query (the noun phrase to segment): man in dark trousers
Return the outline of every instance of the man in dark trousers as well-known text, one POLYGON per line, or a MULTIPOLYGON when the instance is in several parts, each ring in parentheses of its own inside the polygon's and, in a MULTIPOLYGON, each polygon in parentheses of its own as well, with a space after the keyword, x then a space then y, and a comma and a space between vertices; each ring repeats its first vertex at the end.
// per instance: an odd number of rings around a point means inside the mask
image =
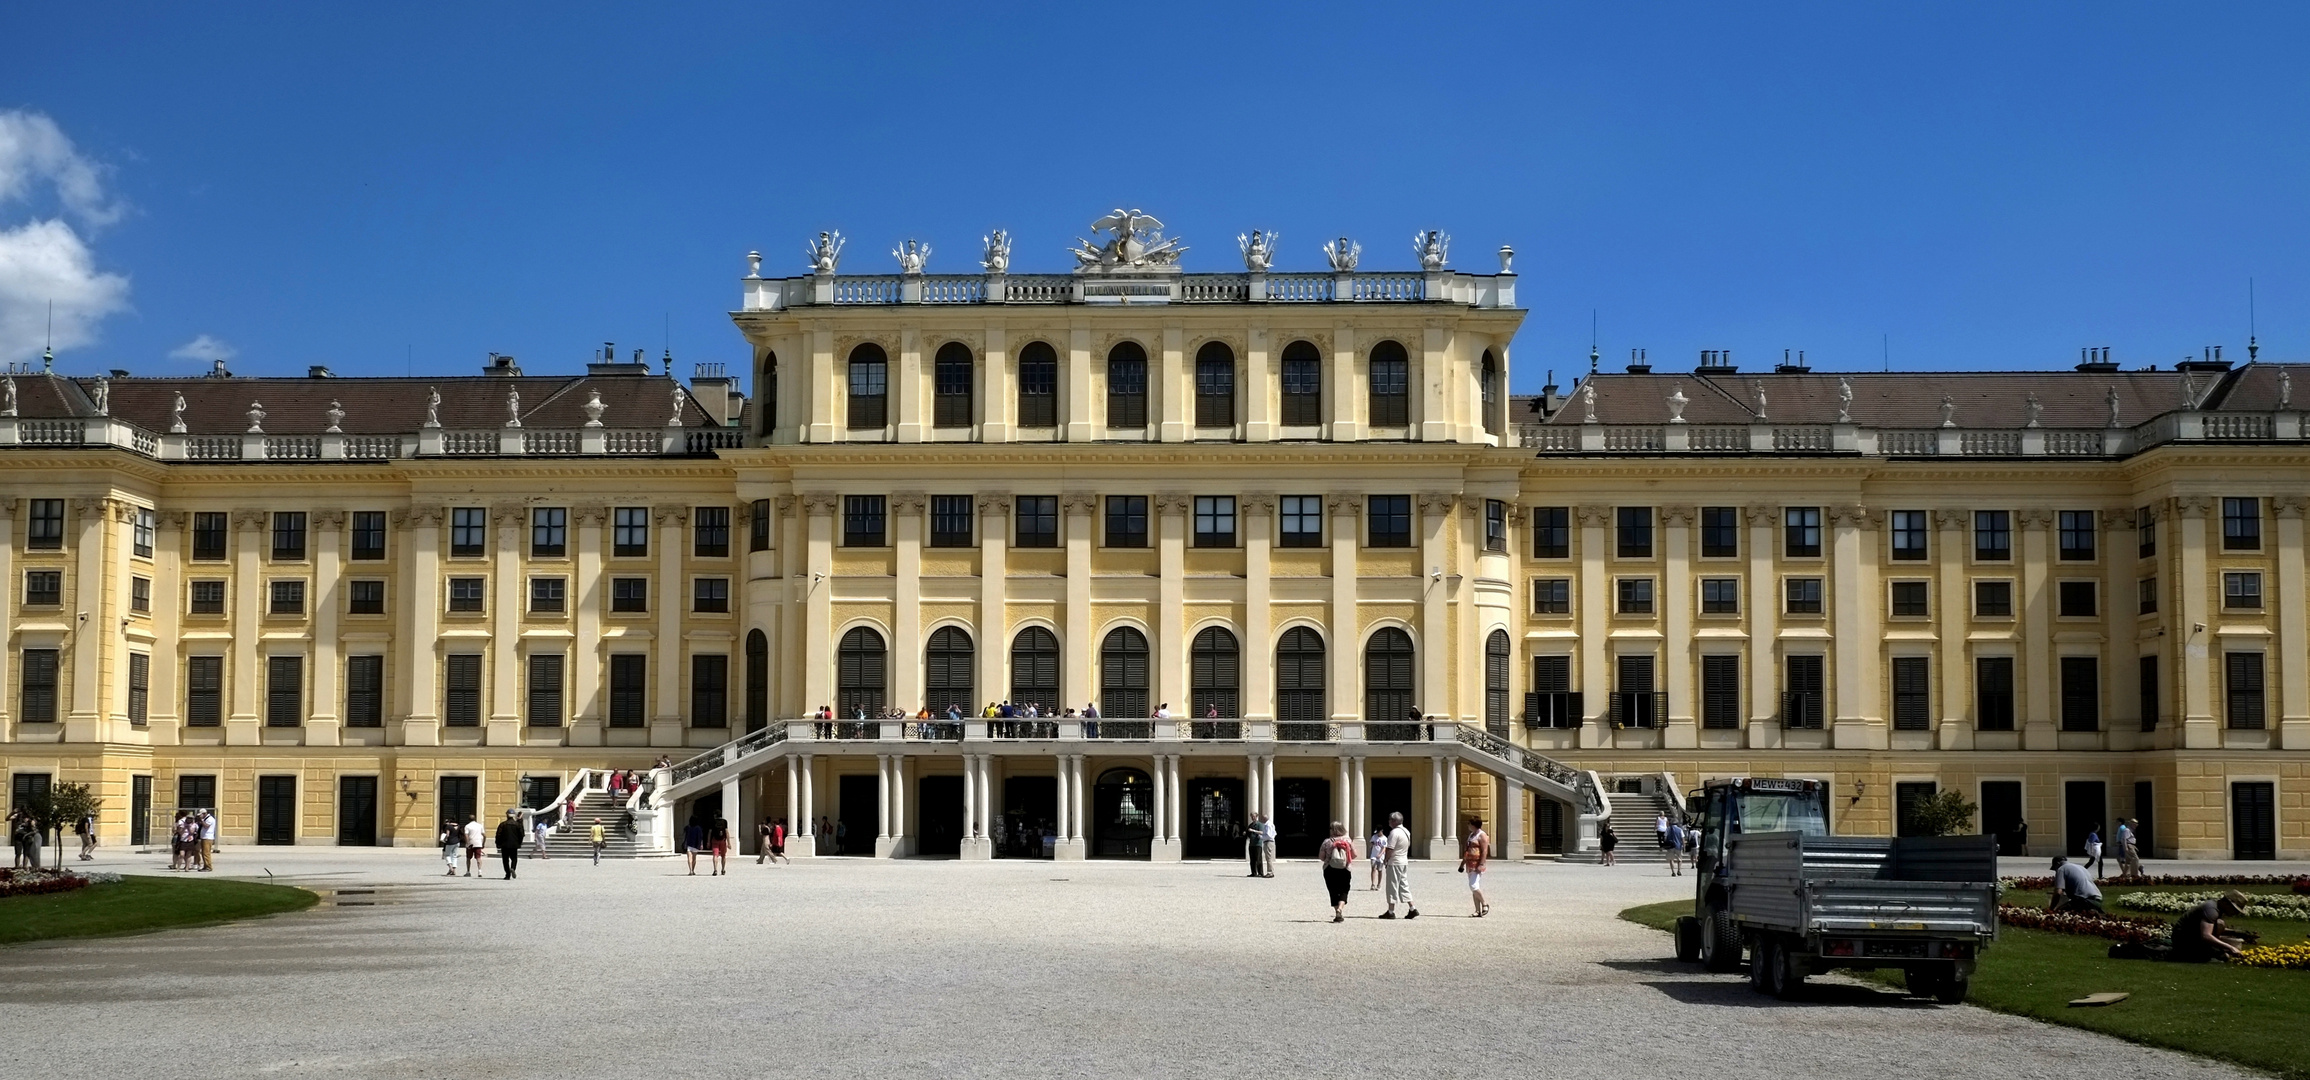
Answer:
POLYGON ((495 834, 495 841, 500 853, 505 879, 510 881, 516 877, 516 866, 520 849, 525 839, 525 831, 519 822, 519 810, 509 810, 505 819, 498 827, 495 834))

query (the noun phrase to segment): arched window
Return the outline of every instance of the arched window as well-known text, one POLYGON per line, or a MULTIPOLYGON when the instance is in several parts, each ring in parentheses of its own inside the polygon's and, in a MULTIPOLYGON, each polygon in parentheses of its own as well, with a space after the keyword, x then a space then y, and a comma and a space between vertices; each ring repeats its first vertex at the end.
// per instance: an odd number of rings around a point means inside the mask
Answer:
POLYGON ((1191 719, 1207 718, 1216 707, 1218 717, 1232 719, 1240 717, 1240 654, 1237 639, 1225 629, 1210 627, 1198 633, 1191 643, 1191 719))
POLYGON ((1236 373, 1235 356, 1226 344, 1215 341, 1204 344, 1197 352, 1195 372, 1195 423, 1197 427, 1208 428, 1232 427, 1235 422, 1235 393, 1236 373))
POLYGON ((1281 425, 1303 427, 1316 426, 1322 423, 1321 400, 1321 354, 1312 343, 1303 340, 1290 342, 1281 353, 1281 425))
POLYGON ((759 417, 759 431, 766 439, 775 433, 777 422, 777 359, 774 352, 765 351, 756 383, 756 407, 759 417))
POLYGON ((1501 399, 1504 391, 1502 374, 1498 359, 1492 351, 1487 350, 1483 353, 1480 367, 1481 393, 1483 408, 1482 422, 1486 431, 1493 434, 1500 433, 1499 423, 1495 419, 1494 407, 1501 399))
POLYGON ((1414 708, 1414 648, 1410 638, 1401 628, 1385 627, 1374 633, 1367 643, 1365 658, 1366 722, 1394 722, 1408 719, 1414 708))
POLYGON ((1323 722, 1329 719, 1326 705, 1325 648, 1322 638, 1316 631, 1303 626, 1290 629, 1282 635, 1276 653, 1277 720, 1281 722, 1323 722))
POLYGON ((873 629, 859 627, 848 631, 840 641, 837 660, 837 715, 843 719, 855 718, 862 709, 868 718, 879 717, 886 707, 886 653, 884 639, 873 629))
POLYGON ((1494 735, 1506 737, 1509 731, 1510 699, 1510 639, 1504 630, 1496 629, 1487 638, 1485 653, 1485 721, 1487 729, 1494 735))
POLYGON ((848 368, 848 427, 853 430, 874 430, 884 428, 887 422, 888 378, 888 359, 884 349, 875 343, 862 343, 850 353, 848 368))
POLYGON ((934 632, 928 642, 925 654, 925 699, 923 705, 935 714, 943 714, 950 705, 959 708, 966 716, 976 712, 974 677, 975 652, 970 636, 956 627, 944 627, 934 632))
POLYGON ((1407 427, 1409 411, 1408 356, 1403 346, 1392 340, 1383 340, 1373 347, 1369 363, 1369 390, 1368 423, 1375 427, 1407 427))
POLYGON ((1015 705, 1035 704, 1046 715, 1052 715, 1060 708, 1059 651, 1055 636, 1045 628, 1029 627, 1015 636, 1011 654, 1011 687, 1009 699, 1015 705))
POLYGON ((1107 394, 1107 427, 1112 428, 1145 428, 1147 421, 1147 360, 1145 350, 1138 343, 1126 341, 1117 344, 1109 352, 1106 370, 1107 394))
POLYGON ((949 342, 938 348, 934 362, 934 426, 944 428, 970 427, 973 422, 973 390, 975 359, 969 347, 959 342, 949 342))
POLYGON ((747 731, 752 732, 766 728, 769 720, 769 653, 766 635, 759 628, 748 632, 745 647, 745 703, 747 731))
POLYGON ((1138 718, 1152 715, 1148 700, 1149 672, 1149 652, 1146 637, 1135 629, 1124 626, 1109 633, 1102 644, 1100 663, 1100 703, 1102 714, 1110 718, 1138 718))
POLYGON ((1018 354, 1017 423, 1021 428, 1048 428, 1056 426, 1058 367, 1055 350, 1047 343, 1036 341, 1025 345, 1018 354))

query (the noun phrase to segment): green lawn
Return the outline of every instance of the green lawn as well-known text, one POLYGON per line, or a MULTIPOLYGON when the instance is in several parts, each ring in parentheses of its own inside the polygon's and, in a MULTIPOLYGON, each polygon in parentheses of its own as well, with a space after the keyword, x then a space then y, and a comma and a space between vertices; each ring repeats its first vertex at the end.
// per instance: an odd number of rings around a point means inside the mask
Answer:
MULTIPOLYGON (((1995 945, 1983 954, 1968 1001, 1994 1010, 2097 1031, 2136 1042, 2175 1049, 2269 1071, 2292 1080, 2310 1080, 2310 1062, 2302 1032, 2303 1002, 2310 999, 2310 972, 2111 960, 2105 955, 2110 942, 2095 938, 2005 927, 1995 945), (2070 1008, 2067 1001, 2105 990, 2132 994, 2120 1004, 2098 1008, 2070 1008)), ((1692 913, 1691 900, 1633 907, 1620 913, 1627 920, 1669 931, 1677 916, 1692 913)), ((2288 920, 2239 920, 2261 934, 2265 945, 2303 940, 2310 923, 2288 920)), ((2045 903, 2044 895, 2016 892, 2007 895, 2008 903, 2045 903)), ((1898 985, 1898 971, 1874 973, 1882 981, 1898 985)))
POLYGON ((118 883, 93 885, 72 892, 0 898, 0 945, 51 939, 117 935, 208 924, 304 909, 316 903, 319 897, 304 889, 240 881, 128 876, 118 883))

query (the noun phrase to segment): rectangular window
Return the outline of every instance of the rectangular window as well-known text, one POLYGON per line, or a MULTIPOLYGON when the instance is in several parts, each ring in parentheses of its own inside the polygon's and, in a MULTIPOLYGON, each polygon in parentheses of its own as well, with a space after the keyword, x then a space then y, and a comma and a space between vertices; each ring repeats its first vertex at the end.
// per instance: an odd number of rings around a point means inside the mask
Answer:
POLYGON ((2058 511, 2058 539, 2059 559, 2063 561, 2092 561, 2095 556, 2095 525, 2096 513, 2092 511, 2058 511))
POLYGON ((215 727, 221 725, 221 696, 223 676, 223 657, 214 655, 195 655, 187 658, 187 679, 186 724, 192 727, 215 727))
POLYGON ((2012 593, 2012 582, 2005 580, 1977 580, 1974 584, 1974 605, 1976 618, 2009 618, 2013 616, 2012 593))
POLYGON ((277 580, 269 583, 268 613, 277 616, 295 616, 304 614, 305 584, 304 580, 277 580))
POLYGON ((934 362, 934 426, 941 428, 966 428, 972 426, 974 365, 967 360, 959 364, 946 358, 947 349, 943 347, 934 362))
POLYGON ((767 499, 753 500, 749 520, 749 550, 755 552, 766 551, 771 549, 773 502, 767 499))
POLYGON ((2011 512, 2002 510, 1977 511, 1974 516, 1975 525, 1974 532, 1975 560, 1980 561, 2010 561, 2012 551, 2011 512))
POLYGON ((1821 510, 1817 507, 1788 507, 1784 513, 1784 556, 1791 558, 1806 558, 1819 557, 1821 553, 1821 510))
POLYGON ((1993 657, 1977 657, 1975 661, 1976 727, 1982 731, 2013 731, 2015 722, 2015 705, 2013 679, 2013 657, 1997 656, 1993 657))
POLYGON ((1819 729, 1824 726, 1824 658, 1816 653, 1784 656, 1784 683, 1781 715, 1784 728, 1819 729))
POLYGON ((874 349, 876 359, 868 360, 854 355, 848 366, 848 404, 847 427, 852 430, 883 428, 887 424, 888 402, 888 365, 881 350, 874 349))
POLYGON ((2096 582, 2090 579, 2057 581, 2057 615, 2061 617, 2095 617, 2098 611, 2096 582))
POLYGON ((2138 507, 2135 513, 2135 521, 2139 557, 2148 558, 2156 555, 2156 539, 2155 518, 2153 508, 2149 506, 2138 507))
POLYGON ((227 543, 229 524, 228 515, 222 512, 196 512, 193 516, 193 533, 192 558, 201 561, 221 561, 227 557, 227 543))
POLYGON ((2093 657, 2062 657, 2059 664, 2061 724, 2064 731, 2099 731, 2099 713, 2098 660, 2093 657))
POLYGON ((728 613, 730 609, 730 597, 729 578, 698 578, 693 580, 693 611, 699 613, 728 613))
POLYGON ((1550 578, 1546 579, 1535 579, 1532 583, 1533 611, 1534 615, 1566 615, 1571 613, 1569 594, 1570 578, 1550 578))
POLYGON ((1059 509, 1057 496, 1019 496, 1014 498, 1014 511, 1016 535, 1015 544, 1023 548, 1055 548, 1059 542, 1059 509))
POLYGON ((1532 558, 1568 558, 1570 551, 1570 507, 1535 507, 1532 512, 1532 558))
POLYGON ((271 558, 275 561, 303 561, 307 556, 307 515, 303 512, 277 512, 272 515, 271 548, 271 558))
POLYGON ((1193 500, 1194 526, 1194 546, 1201 548, 1227 548, 1235 546, 1236 532, 1236 503, 1234 497, 1222 496, 1195 496, 1193 500))
POLYGON ((298 727, 302 721, 302 691, 303 657, 299 655, 276 655, 267 657, 266 722, 267 727, 298 727))
POLYGON ((567 552, 568 512, 564 507, 537 507, 532 509, 531 517, 532 521, 531 556, 537 558, 563 558, 567 552))
POLYGON ((2258 551, 2261 547, 2261 530, 2260 499, 2251 497, 2243 498, 2224 497, 2222 501, 2223 527, 2223 549, 2234 551, 2258 551))
POLYGON ((1147 498, 1143 496, 1106 496, 1105 501, 1105 522, 1104 545, 1111 548, 1143 548, 1147 546, 1147 498))
POLYGON ((1619 507, 1616 511, 1616 555, 1621 558, 1650 558, 1653 553, 1653 512, 1651 507, 1619 507))
POLYGON ((1702 578, 1701 583, 1701 608, 1703 614, 1736 615, 1740 610, 1740 578, 1702 578))
POLYGON ((712 558, 728 557, 730 549, 730 510, 727 506, 695 507, 692 515, 693 529, 693 557, 712 558))
POLYGON ((975 498, 969 495, 940 495, 931 497, 931 547, 966 548, 974 545, 975 521, 975 498))
POLYGON ((1617 601, 1616 612, 1623 615, 1648 615, 1654 612, 1654 581, 1648 577, 1629 577, 1617 579, 1616 587, 1617 601))
POLYGON ((24 602, 25 606, 61 606, 62 572, 53 570, 36 570, 26 572, 24 602))
POLYGON ((1930 726, 1930 663, 1927 657, 1894 657, 1891 662, 1893 688, 1893 723, 1896 730, 1927 730, 1930 726))
POLYGON ((1369 424, 1374 427, 1408 427, 1409 400, 1408 383, 1408 361, 1401 351, 1394 351, 1392 357, 1383 357, 1376 348, 1369 364, 1368 384, 1369 396, 1369 424))
POLYGON ((132 725, 143 727, 149 722, 150 657, 147 653, 129 653, 127 702, 128 718, 132 725))
POLYGON ((1281 364, 1282 425, 1292 427, 1312 427, 1321 425, 1321 363, 1319 358, 1286 357, 1281 364))
POLYGON ((1288 548, 1312 548, 1324 546, 1324 513, 1322 496, 1305 496, 1283 496, 1279 499, 1280 525, 1280 546, 1288 548))
POLYGON ((1107 427, 1119 429, 1144 428, 1147 422, 1147 365, 1144 359, 1133 360, 1111 354, 1106 369, 1107 427))
POLYGON ((448 611, 455 613, 479 613, 483 611, 486 583, 487 579, 479 577, 451 577, 448 583, 448 611))
POLYGON ((454 727, 479 726, 481 718, 482 654, 453 653, 445 656, 445 686, 444 725, 454 727))
POLYGON ((1930 583, 1925 581, 1895 581, 1890 587, 1891 615, 1898 617, 1924 617, 1930 615, 1929 604, 1930 583))
POLYGON ((151 610, 151 598, 152 594, 151 579, 141 576, 131 576, 130 608, 133 613, 149 614, 151 610))
POLYGON ((1929 551, 1928 528, 1928 512, 1920 510, 1897 510, 1890 513, 1891 557, 1897 561, 1922 561, 1928 558, 1929 551))
POLYGON ((383 726, 384 682, 384 655, 349 655, 347 659, 346 726, 359 728, 377 728, 383 726))
POLYGON ((214 775, 180 775, 177 784, 177 807, 186 809, 199 808, 214 810, 216 806, 215 792, 216 780, 214 775))
POLYGON ((2263 607, 2262 578, 2259 572, 2230 572, 2223 574, 2223 605, 2225 609, 2258 610, 2263 607))
POLYGON ((883 547, 886 542, 886 497, 878 495, 844 496, 844 547, 883 547))
POLYGON ((728 656, 719 654, 692 655, 690 723, 695 728, 726 728, 728 724, 727 696, 728 656))
POLYGON ((650 539, 650 510, 646 507, 621 507, 613 509, 613 557, 647 557, 650 539))
POLYGON ((1785 581, 1785 613, 1793 615, 1818 615, 1823 613, 1823 581, 1819 578, 1790 578, 1785 581))
POLYGON ((357 561, 378 561, 386 558, 386 534, 387 514, 382 511, 355 511, 350 516, 350 559, 357 561))
POLYGON ((562 653, 533 653, 528 658, 527 725, 536 728, 554 728, 562 725, 565 658, 562 653))
POLYGON ((530 612, 540 614, 560 614, 566 611, 566 579, 561 577, 537 577, 530 580, 530 612))
POLYGON ((1739 556, 1740 519, 1741 513, 1738 507, 1721 506, 1717 507, 1702 507, 1700 511, 1702 557, 1730 558, 1739 556))
POLYGON ((2137 662, 2138 670, 2137 681, 2139 702, 2140 726, 2141 731, 2155 731, 2159 723, 2161 710, 2160 680, 2158 659, 2155 655, 2140 657, 2137 662))
POLYGON ((2243 730, 2261 730, 2265 724, 2264 654, 2257 652, 2231 652, 2225 654, 2226 721, 2229 728, 2243 730))
POLYGON ((28 517, 26 539, 27 548, 31 550, 57 550, 63 547, 65 504, 63 499, 29 499, 28 504, 28 517))
POLYGON ((628 654, 612 654, 610 658, 610 685, 609 726, 625 728, 645 727, 646 710, 647 654, 628 654))
POLYGON ((221 580, 196 580, 190 583, 189 594, 189 612, 196 615, 222 615, 225 610, 225 583, 221 580))
POLYGON ((1616 657, 1616 691, 1612 696, 1610 719, 1615 726, 1646 728, 1658 726, 1665 718, 1665 696, 1655 692, 1655 658, 1648 655, 1624 655, 1616 657))
POLYGON ((1487 500, 1485 504, 1485 545, 1488 552, 1505 552, 1507 548, 1507 532, 1508 504, 1499 500, 1487 500))
POLYGON ((348 614, 367 615, 380 615, 384 613, 386 589, 384 580, 353 580, 348 583, 348 614))
POLYGON ((156 536, 156 514, 151 508, 137 508, 134 512, 132 531, 132 549, 135 556, 149 559, 153 556, 156 536))
POLYGON ((461 507, 451 509, 451 532, 450 555, 454 557, 479 557, 485 555, 487 536, 487 509, 479 507, 461 507))
POLYGON ((1057 363, 1050 348, 1037 341, 1021 351, 1018 367, 1018 423, 1021 428, 1051 428, 1056 426, 1056 409, 1057 363))
POLYGON ((1411 497, 1407 495, 1374 495, 1368 499, 1369 536, 1367 545, 1377 548, 1407 548, 1412 546, 1412 516, 1411 497))
POLYGON ((611 612, 616 613, 643 613, 648 611, 648 579, 639 577, 618 577, 611 580, 611 612))
POLYGON ((1740 657, 1732 653, 1701 656, 1702 690, 1702 724, 1705 729, 1736 729, 1741 726, 1740 703, 1740 657))

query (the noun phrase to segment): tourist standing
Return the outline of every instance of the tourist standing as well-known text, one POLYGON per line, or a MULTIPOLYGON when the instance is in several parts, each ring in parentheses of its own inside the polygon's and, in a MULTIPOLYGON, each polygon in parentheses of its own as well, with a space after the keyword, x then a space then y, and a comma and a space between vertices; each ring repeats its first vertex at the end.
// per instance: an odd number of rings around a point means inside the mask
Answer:
POLYGON ((606 843, 605 830, 602 824, 597 820, 590 826, 590 839, 593 865, 598 866, 600 862, 606 843))
POLYGON ((705 843, 705 826, 701 819, 692 816, 686 825, 684 835, 684 851, 687 859, 689 876, 695 876, 695 869, 697 858, 705 843))
POLYGON ((758 849, 757 866, 765 863, 771 855, 774 830, 774 819, 766 817, 758 827, 757 834, 758 849))
POLYGON ((1607 821, 1600 826, 1599 846, 1601 855, 1601 864, 1607 866, 1617 865, 1615 853, 1619 838, 1607 821))
POLYGON ((2137 818, 2127 820, 2121 834, 2122 838, 2121 860, 2123 860, 2122 871, 2125 875, 2136 877, 2145 876, 2139 849, 2139 822, 2137 818))
POLYGON ((713 876, 721 876, 727 873, 727 856, 731 841, 731 829, 727 817, 717 816, 710 825, 708 837, 711 851, 713 871, 713 876))
POLYGON ((1262 860, 1264 852, 1264 831, 1261 826, 1260 816, 1254 813, 1248 816, 1244 832, 1249 871, 1247 877, 1263 877, 1262 860))
POLYGON ((1471 893, 1475 918, 1485 916, 1489 909, 1483 890, 1482 876, 1487 864, 1491 849, 1488 835, 1483 831, 1480 818, 1472 816, 1467 819, 1468 830, 1462 839, 1462 852, 1459 869, 1465 874, 1471 893))
POLYGON ((1664 812, 1656 817, 1656 842, 1657 846, 1664 849, 1668 846, 1669 834, 1669 819, 1664 812))
POLYGON ((1408 883, 1408 855, 1411 839, 1400 812, 1390 813, 1387 839, 1386 890, 1388 909, 1378 918, 1387 919, 1397 918, 1396 909, 1399 903, 1407 909, 1406 920, 1416 918, 1418 914, 1408 883))
POLYGON ((94 814, 84 814, 76 824, 75 830, 80 839, 81 847, 78 858, 83 861, 90 861, 95 858, 94 851, 97 845, 97 833, 96 820, 94 814))
POLYGON ((465 846, 462 827, 452 818, 444 818, 437 840, 446 867, 446 876, 457 876, 459 866, 465 846))
POLYGON ((1382 887, 1383 869, 1387 845, 1387 837, 1383 831, 1375 829, 1368 841, 1369 879, 1368 891, 1376 891, 1382 887))
POLYGON ((1671 821, 1668 826, 1664 847, 1668 868, 1672 876, 1682 876, 1682 858, 1685 835, 1685 830, 1681 822, 1671 821))
POLYGON ((524 842, 526 833, 521 824, 518 810, 508 810, 506 817, 496 829, 494 838, 500 854, 504 879, 510 881, 516 877, 516 868, 519 852, 524 842))
POLYGON ((1271 878, 1275 876, 1276 853, 1276 829, 1271 815, 1261 814, 1262 829, 1261 838, 1265 876, 1271 878))
POLYGON ((533 852, 533 858, 542 860, 548 858, 546 847, 548 835, 548 827, 542 819, 533 815, 532 819, 531 836, 533 852))
MULTIPOLYGON (((213 872, 214 851, 217 843, 218 829, 216 817, 212 809, 203 808, 200 813, 199 838, 200 872, 213 872)), ((37 845, 34 853, 37 861, 37 845)))
POLYGON ((1343 823, 1335 821, 1330 824, 1328 837, 1321 846, 1319 859, 1330 902, 1334 909, 1334 923, 1343 922, 1345 905, 1352 882, 1352 867, 1356 858, 1355 845, 1343 823))
POLYGON ((479 872, 487 838, 485 830, 478 823, 477 813, 469 813, 468 820, 462 829, 466 852, 466 861, 464 876, 475 876, 479 872))

